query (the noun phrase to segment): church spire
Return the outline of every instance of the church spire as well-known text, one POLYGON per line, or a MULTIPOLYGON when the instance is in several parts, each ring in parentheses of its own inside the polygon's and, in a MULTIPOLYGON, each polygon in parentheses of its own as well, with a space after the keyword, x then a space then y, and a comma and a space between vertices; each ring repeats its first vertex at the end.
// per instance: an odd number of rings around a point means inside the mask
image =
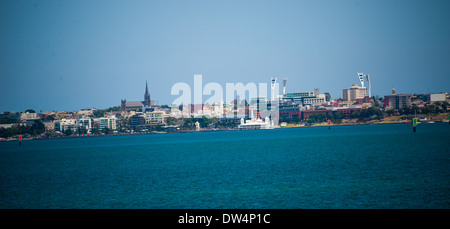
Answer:
POLYGON ((144 97, 144 106, 146 107, 150 107, 151 103, 150 105, 150 94, 148 90, 148 85, 146 80, 146 89, 144 97))

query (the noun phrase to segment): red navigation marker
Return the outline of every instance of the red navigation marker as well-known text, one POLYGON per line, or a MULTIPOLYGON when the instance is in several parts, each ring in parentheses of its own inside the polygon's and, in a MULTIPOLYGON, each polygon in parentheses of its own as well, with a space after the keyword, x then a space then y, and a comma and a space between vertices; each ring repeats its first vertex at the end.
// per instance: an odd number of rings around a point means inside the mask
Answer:
POLYGON ((18 140, 21 141, 22 139, 22 135, 18 135, 18 140))
POLYGON ((331 125, 331 120, 328 120, 328 125, 331 125))

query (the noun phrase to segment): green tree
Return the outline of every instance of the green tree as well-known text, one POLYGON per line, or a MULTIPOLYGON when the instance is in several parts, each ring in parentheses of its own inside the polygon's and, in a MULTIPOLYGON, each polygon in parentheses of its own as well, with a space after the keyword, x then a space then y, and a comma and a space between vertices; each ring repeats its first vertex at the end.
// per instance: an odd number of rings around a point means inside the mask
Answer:
POLYGON ((337 124, 341 123, 343 118, 344 118, 344 115, 343 114, 339 112, 335 112, 333 115, 333 122, 337 123, 337 124))
POLYGON ((185 129, 194 129, 195 127, 193 120, 193 118, 185 118, 184 121, 182 128, 185 129))
POLYGON ((37 120, 33 122, 35 123, 31 126, 31 129, 32 135, 39 135, 45 132, 45 126, 41 120, 37 120))
POLYGON ((441 103, 441 107, 442 107, 444 113, 448 112, 447 111, 447 107, 448 109, 449 103, 445 101, 441 103))
POLYGON ((68 129, 64 131, 64 134, 67 136, 71 136, 73 133, 72 129, 70 128, 68 128, 68 129))
POLYGON ((392 116, 394 114, 394 110, 393 109, 389 109, 384 112, 389 116, 392 116))
POLYGON ((435 109, 434 105, 430 104, 430 105, 424 107, 422 110, 424 114, 431 114, 434 110, 435 109))
POLYGON ((411 107, 411 114, 418 114, 419 113, 419 109, 417 105, 418 104, 412 104, 411 107))
POLYGON ((350 117, 353 118, 359 118, 361 113, 358 111, 353 111, 352 113, 351 111, 350 117))
POLYGON ((15 123, 14 120, 13 120, 9 117, 6 116, 0 119, 0 124, 10 124, 15 123))
POLYGON ((403 107, 399 109, 399 113, 402 115, 408 115, 413 114, 412 110, 408 107, 403 107))

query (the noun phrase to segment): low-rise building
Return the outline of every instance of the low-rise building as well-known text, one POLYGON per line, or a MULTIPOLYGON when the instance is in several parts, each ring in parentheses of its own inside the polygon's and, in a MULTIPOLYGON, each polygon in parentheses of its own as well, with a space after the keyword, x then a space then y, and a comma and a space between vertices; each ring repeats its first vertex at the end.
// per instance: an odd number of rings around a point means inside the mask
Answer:
POLYGON ((59 131, 64 132, 68 130, 69 129, 73 130, 71 131, 76 131, 78 128, 78 120, 76 119, 62 119, 58 122, 55 122, 55 131, 58 127, 59 131))
POLYGON ((99 118, 99 128, 102 129, 109 128, 107 129, 115 130, 116 128, 116 124, 117 118, 114 116, 111 116, 107 117, 99 118))
POLYGON ((429 96, 430 100, 428 100, 432 103, 437 102, 442 102, 446 101, 446 93, 440 93, 436 94, 430 94, 429 96))
POLYGON ((303 112, 302 110, 302 115, 301 119, 306 120, 313 114, 317 114, 332 115, 332 111, 330 110, 304 110, 303 112))
POLYGON ((308 105, 321 104, 326 102, 328 97, 324 94, 320 94, 320 90, 317 88, 315 88, 314 91, 310 92, 302 92, 288 93, 282 96, 281 100, 284 102, 288 101, 294 103, 300 103, 304 105, 308 105))
POLYGON ((29 120, 32 119, 37 119, 38 117, 37 118, 37 113, 36 113, 24 112, 26 113, 22 113, 20 116, 20 120, 23 121, 29 120))
POLYGON ((145 115, 145 124, 148 125, 165 125, 165 118, 164 120, 165 112, 163 111, 154 111, 150 112, 146 112, 145 115))
POLYGON ((77 112, 77 114, 83 117, 92 116, 94 111, 96 111, 96 109, 94 108, 92 109, 88 108, 84 108, 77 112))
POLYGON ((140 112, 139 114, 134 114, 133 116, 129 117, 129 124, 132 126, 144 126, 145 124, 145 119, 144 114, 143 116, 140 112))

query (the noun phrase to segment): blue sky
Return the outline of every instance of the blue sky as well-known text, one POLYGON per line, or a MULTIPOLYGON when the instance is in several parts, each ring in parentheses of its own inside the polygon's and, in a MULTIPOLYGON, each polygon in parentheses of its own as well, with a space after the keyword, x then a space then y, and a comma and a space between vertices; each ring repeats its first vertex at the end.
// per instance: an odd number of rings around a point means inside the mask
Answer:
POLYGON ((289 78, 287 92, 310 91, 318 87, 322 92, 329 92, 333 98, 342 97, 342 90, 358 82, 357 72, 369 73, 372 81, 372 94, 382 96, 389 94, 394 86, 398 93, 433 93, 450 92, 450 1, 382 1, 323 1, 266 1, 262 0, 248 1, 168 1, 58 0, 54 1, 24 0, 2 0, 0 6, 0 111, 23 111, 29 108, 39 111, 68 111, 94 107, 101 109, 120 105, 120 100, 142 101, 145 90, 145 81, 148 81, 151 98, 161 104, 169 104, 178 97, 170 94, 172 85, 178 82, 185 82, 193 86, 193 74, 203 74, 203 84, 216 81, 225 87, 225 83, 269 82, 270 77, 289 78))

